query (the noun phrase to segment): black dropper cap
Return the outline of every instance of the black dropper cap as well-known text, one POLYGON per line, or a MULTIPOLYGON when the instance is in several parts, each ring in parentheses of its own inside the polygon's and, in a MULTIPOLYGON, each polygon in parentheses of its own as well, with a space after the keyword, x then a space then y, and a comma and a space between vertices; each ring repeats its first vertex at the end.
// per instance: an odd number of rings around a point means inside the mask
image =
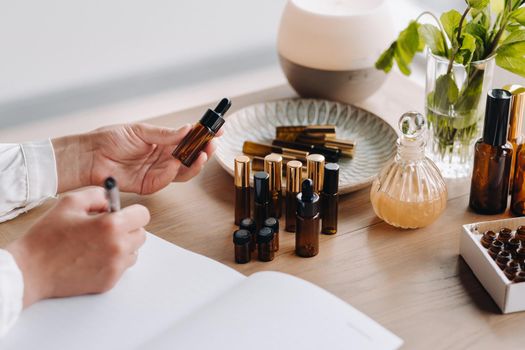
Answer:
POLYGON ((268 227, 264 227, 260 229, 257 235, 257 243, 266 243, 271 241, 274 237, 274 231, 270 228, 268 227))
POLYGON ((278 233, 279 231, 279 222, 276 218, 272 217, 268 217, 264 222, 264 227, 268 227, 270 228, 275 232, 273 233, 278 233))
POLYGON ((233 240, 234 244, 242 245, 247 244, 251 242, 251 233, 247 230, 243 229, 239 229, 234 232, 233 236, 233 240))
POLYGON ((112 177, 109 177, 105 179, 104 184, 104 188, 107 190, 111 190, 117 186, 117 184, 116 180, 112 177))
POLYGON ((225 121, 223 118, 222 118, 231 106, 231 101, 227 98, 223 98, 217 105, 214 110, 208 109, 205 113, 200 120, 200 123, 211 130, 214 134, 221 128, 225 121))
POLYGON ((336 194, 338 193, 339 171, 339 165, 335 163, 327 163, 324 168, 324 173, 323 192, 330 195, 336 194))
POLYGON ((312 179, 305 179, 302 183, 302 192, 297 195, 297 212, 299 216, 304 217, 313 217, 319 213, 319 198, 318 194, 314 192, 313 183, 312 179))
POLYGON ((509 118, 509 114, 512 95, 510 92, 502 89, 493 89, 488 92, 486 104, 485 118, 483 134, 483 142, 495 146, 504 145, 507 141, 507 137, 509 118))
POLYGON ((255 202, 261 204, 267 203, 269 200, 269 174, 265 172, 261 171, 254 174, 254 184, 255 202))

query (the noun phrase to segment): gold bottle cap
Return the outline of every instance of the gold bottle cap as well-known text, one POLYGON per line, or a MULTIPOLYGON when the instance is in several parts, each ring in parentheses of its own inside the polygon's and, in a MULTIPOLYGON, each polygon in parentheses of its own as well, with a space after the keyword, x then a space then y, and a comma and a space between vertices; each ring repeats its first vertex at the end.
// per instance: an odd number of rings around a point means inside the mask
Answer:
POLYGON ((234 163, 234 183, 236 187, 249 187, 250 169, 250 158, 244 155, 240 155, 235 158, 234 163))
POLYGON ((317 193, 320 193, 323 187, 324 173, 325 157, 319 154, 312 154, 307 157, 307 177, 313 181, 314 189, 317 193))
POLYGON ((301 192, 302 172, 302 164, 300 161, 292 160, 287 163, 286 170, 286 188, 288 192, 298 193, 301 192))
POLYGON ((277 190, 281 190, 282 182, 282 165, 283 159, 281 155, 273 153, 271 153, 264 158, 264 171, 269 174, 269 190, 272 191, 277 190))
POLYGON ((525 87, 518 85, 507 85, 503 88, 513 94, 510 118, 510 122, 508 136, 508 140, 515 144, 521 136, 522 126, 525 109, 525 87))

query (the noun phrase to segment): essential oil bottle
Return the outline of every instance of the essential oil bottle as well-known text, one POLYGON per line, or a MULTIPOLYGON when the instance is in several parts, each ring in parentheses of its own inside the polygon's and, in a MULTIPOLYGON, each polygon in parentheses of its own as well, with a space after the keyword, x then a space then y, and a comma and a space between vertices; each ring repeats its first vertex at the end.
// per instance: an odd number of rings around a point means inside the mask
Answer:
POLYGON ((264 166, 264 170, 269 176, 270 209, 270 216, 277 218, 280 218, 282 215, 282 168, 283 160, 282 156, 278 154, 273 153, 265 156, 264 166))
POLYGON ((515 171, 516 160, 519 148, 523 140, 522 135, 522 131, 523 119, 525 111, 525 87, 517 84, 510 84, 512 85, 507 85, 502 89, 509 91, 512 95, 511 112, 510 110, 509 122, 508 141, 513 145, 513 152, 511 164, 510 178, 509 189, 512 195, 513 187, 513 182, 515 171))
POLYGON ((235 198, 235 209, 234 220, 236 225, 239 225, 242 219, 250 217, 250 209, 251 205, 250 196, 250 189, 249 178, 251 170, 250 167, 250 158, 242 155, 235 158, 234 163, 234 176, 235 198))
POLYGON ((474 211, 481 214, 498 214, 506 210, 508 200, 510 171, 513 151, 512 146, 507 140, 509 113, 512 96, 510 92, 500 89, 494 89, 488 92, 483 137, 476 142, 475 147, 474 161, 469 204, 474 211))
POLYGON ((311 179, 313 183, 314 192, 319 195, 323 187, 324 173, 325 157, 319 154, 312 154, 307 156, 307 178, 311 179))
POLYGON ((268 227, 264 227, 259 230, 257 235, 258 253, 258 260, 265 262, 272 261, 275 255, 274 244, 274 233, 272 229, 268 227))
POLYGON ((305 179, 302 183, 302 192, 297 195, 296 238, 296 246, 295 250, 297 255, 303 257, 312 257, 318 254, 319 248, 320 223, 319 202, 319 195, 315 193, 313 183, 311 179, 305 179))
POLYGON ((338 193, 339 171, 339 165, 335 163, 329 163, 325 165, 323 189, 320 196, 321 202, 322 224, 321 233, 330 235, 337 233, 338 215, 338 193))
POLYGON ((250 246, 251 240, 251 234, 248 230, 240 229, 235 231, 233 235, 233 239, 235 255, 235 262, 239 264, 243 264, 248 263, 251 259, 251 250, 250 246))
POLYGON ((254 219, 256 223, 256 227, 258 232, 264 225, 264 221, 270 216, 269 213, 270 206, 269 201, 269 177, 268 173, 264 172, 256 172, 254 175, 254 219))
POLYGON ((264 222, 264 227, 266 227, 271 228, 274 233, 274 251, 278 252, 279 248, 279 220, 273 217, 268 217, 264 222))
POLYGON ((286 212, 285 223, 285 230, 289 232, 295 232, 296 228, 296 199, 301 190, 302 174, 302 163, 299 161, 289 161, 286 166, 286 187, 285 208, 286 212))
POLYGON ((255 251, 256 247, 256 233, 257 233, 256 229, 256 225, 254 220, 248 217, 243 219, 242 219, 239 225, 240 230, 241 229, 247 230, 250 232, 251 236, 251 240, 250 247, 252 252, 255 251))
POLYGON ((172 154, 173 157, 181 161, 186 167, 190 167, 210 140, 213 138, 225 122, 226 121, 222 118, 231 106, 231 101, 224 97, 215 108, 214 110, 208 109, 200 120, 175 149, 172 154))

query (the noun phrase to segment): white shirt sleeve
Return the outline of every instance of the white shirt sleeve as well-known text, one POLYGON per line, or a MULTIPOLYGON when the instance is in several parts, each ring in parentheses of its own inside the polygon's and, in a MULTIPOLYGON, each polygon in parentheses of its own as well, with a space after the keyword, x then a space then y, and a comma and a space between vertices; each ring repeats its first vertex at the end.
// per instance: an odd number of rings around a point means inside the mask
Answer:
POLYGON ((39 205, 45 200, 56 195, 57 189, 57 174, 55 157, 51 141, 47 140, 45 141, 20 144, 0 144, 0 195, 0 222, 11 219, 39 205))
MULTIPOLYGON (((57 174, 55 157, 51 141, 47 141, 19 144, 0 144, 0 222, 8 220, 39 205, 48 198, 56 195, 57 189, 57 174)), ((7 333, 17 319, 23 307, 23 293, 24 289, 23 276, 12 255, 7 251, 0 249, 0 337, 7 333)))

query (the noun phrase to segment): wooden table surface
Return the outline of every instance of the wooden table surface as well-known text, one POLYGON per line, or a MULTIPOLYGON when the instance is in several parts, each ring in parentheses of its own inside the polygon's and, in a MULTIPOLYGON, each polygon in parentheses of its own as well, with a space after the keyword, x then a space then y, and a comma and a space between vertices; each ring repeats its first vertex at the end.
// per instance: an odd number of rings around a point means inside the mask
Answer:
MULTIPOLYGON (((448 182, 449 198, 447 210, 436 222, 426 228, 415 230, 402 230, 391 227, 375 216, 369 200, 369 188, 340 197, 339 232, 333 236, 321 236, 320 254, 314 258, 306 259, 294 256, 294 234, 281 232, 281 247, 274 261, 267 263, 255 261, 245 265, 236 265, 233 261, 233 245, 230 237, 235 227, 233 223, 233 180, 213 158, 200 175, 188 183, 174 184, 156 194, 148 196, 123 195, 123 205, 139 203, 148 207, 153 216, 147 230, 178 245, 226 264, 247 275, 264 270, 282 271, 310 281, 333 293, 365 313, 402 338, 406 349, 464 349, 525 348, 524 313, 503 315, 459 255, 459 233, 462 224, 508 216, 480 216, 467 209, 469 180, 448 182)), ((395 126, 401 113, 412 109, 423 111, 424 92, 420 86, 394 73, 376 94, 358 105, 377 114, 395 126)), ((10 241, 21 235, 51 205, 51 201, 10 222, 0 224, 0 246, 4 246, 10 241)), ((281 86, 233 98, 233 110, 257 102, 294 96, 290 86, 281 86)), ((149 120, 153 124, 176 127, 199 119, 205 107, 198 107, 149 120)))

